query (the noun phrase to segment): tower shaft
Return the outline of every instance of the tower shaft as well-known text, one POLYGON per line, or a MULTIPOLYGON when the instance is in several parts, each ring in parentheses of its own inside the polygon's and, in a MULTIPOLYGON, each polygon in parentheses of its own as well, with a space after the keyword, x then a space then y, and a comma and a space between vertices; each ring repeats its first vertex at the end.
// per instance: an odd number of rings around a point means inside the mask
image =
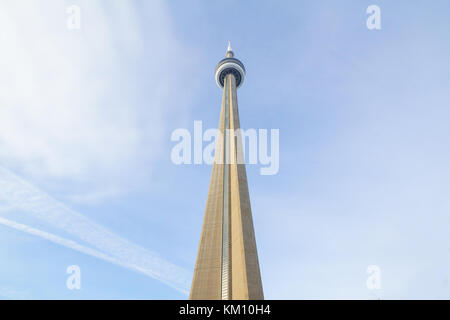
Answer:
POLYGON ((219 132, 216 142, 216 148, 200 242, 189 299, 213 299, 217 300, 240 299, 263 299, 263 293, 253 224, 241 137, 236 90, 236 76, 233 72, 229 72, 223 76, 223 94, 219 126, 219 132))

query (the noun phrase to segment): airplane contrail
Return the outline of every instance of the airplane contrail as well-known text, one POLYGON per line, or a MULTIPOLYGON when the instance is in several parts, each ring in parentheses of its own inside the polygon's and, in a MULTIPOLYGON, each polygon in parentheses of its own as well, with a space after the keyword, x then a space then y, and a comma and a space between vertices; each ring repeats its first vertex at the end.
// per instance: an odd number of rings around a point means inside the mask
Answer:
POLYGON ((98 251, 79 244, 73 241, 56 236, 37 229, 2 218, 0 223, 19 230, 36 235, 65 246, 145 274, 162 282, 186 294, 188 286, 189 273, 184 269, 167 261, 154 252, 148 250, 125 239, 96 223, 80 213, 69 208, 46 193, 38 189, 6 169, 0 166, 0 199, 4 200, 10 206, 27 212, 32 216, 46 222, 52 226, 61 229, 98 249, 98 251))
MULTIPOLYGON (((35 228, 0 217, 0 224, 4 225, 11 228, 36 236, 80 252, 106 261, 131 270, 136 271, 151 277, 155 278, 155 276, 151 270, 147 270, 138 266, 122 261, 114 257, 112 257, 99 251, 86 246, 81 245, 75 241, 58 236, 35 228)), ((177 290, 183 293, 187 294, 187 291, 183 288, 175 287, 170 283, 165 283, 177 290)), ((164 282, 164 280, 160 279, 159 280, 164 282)))

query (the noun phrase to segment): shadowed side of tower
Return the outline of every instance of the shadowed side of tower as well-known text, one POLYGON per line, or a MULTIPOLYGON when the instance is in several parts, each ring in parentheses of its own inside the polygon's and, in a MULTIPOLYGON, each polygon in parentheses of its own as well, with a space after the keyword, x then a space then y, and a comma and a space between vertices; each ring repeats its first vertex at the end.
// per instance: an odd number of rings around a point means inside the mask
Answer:
POLYGON ((245 75, 245 69, 242 63, 236 59, 229 44, 225 60, 220 61, 216 69, 216 80, 219 87, 223 88, 223 95, 219 126, 219 134, 217 138, 215 155, 198 253, 191 288, 190 299, 253 299, 263 299, 263 293, 252 217, 245 166, 243 159, 243 148, 242 144, 236 92, 243 82, 245 75))

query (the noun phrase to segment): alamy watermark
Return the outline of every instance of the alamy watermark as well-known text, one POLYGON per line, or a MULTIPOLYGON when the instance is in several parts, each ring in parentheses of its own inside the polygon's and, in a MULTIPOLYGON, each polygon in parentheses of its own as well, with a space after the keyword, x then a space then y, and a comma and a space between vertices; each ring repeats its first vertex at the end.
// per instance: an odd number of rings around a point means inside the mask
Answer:
POLYGON ((71 265, 67 267, 66 272, 66 273, 70 275, 67 279, 66 282, 66 287, 70 290, 80 290, 81 288, 81 270, 79 266, 77 265, 71 265))
POLYGON ((369 30, 380 30, 381 28, 381 10, 379 6, 375 5, 371 5, 367 7, 366 12, 369 15, 366 21, 366 25, 369 30))
POLYGON ((381 288, 381 269, 379 266, 375 265, 369 265, 366 270, 366 271, 369 275, 369 276, 366 281, 366 287, 370 290, 380 290, 381 288))
POLYGON ((214 162, 218 164, 261 164, 260 175, 274 175, 278 173, 279 169, 279 129, 270 129, 270 142, 269 140, 269 129, 227 129, 223 131, 213 128, 203 130, 203 126, 202 121, 194 121, 193 136, 187 128, 179 128, 174 130, 171 135, 171 141, 178 142, 171 150, 171 162, 177 165, 186 164, 206 164, 210 165, 214 162), (223 145, 224 140, 227 145, 223 145), (224 149, 229 151, 224 153, 224 149))
POLYGON ((80 30, 81 28, 81 9, 79 6, 75 5, 70 5, 72 6, 67 7, 66 12, 68 15, 67 19, 66 24, 68 30, 80 30))

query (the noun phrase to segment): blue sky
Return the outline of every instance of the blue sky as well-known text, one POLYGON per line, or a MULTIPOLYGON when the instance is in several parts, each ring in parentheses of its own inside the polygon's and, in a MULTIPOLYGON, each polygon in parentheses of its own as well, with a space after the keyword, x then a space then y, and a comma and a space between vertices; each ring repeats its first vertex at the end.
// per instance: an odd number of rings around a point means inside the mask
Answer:
POLYGON ((179 128, 193 129, 193 120, 202 120, 204 128, 217 127, 222 92, 216 86, 213 75, 216 63, 223 58, 228 39, 247 70, 246 82, 238 92, 242 127, 280 129, 280 171, 274 176, 260 176, 259 165, 247 166, 249 184, 265 297, 269 299, 345 299, 450 298, 450 125, 450 76, 450 4, 446 1, 322 1, 150 1, 91 1, 0 2, 0 178, 0 298, 49 299, 186 299, 197 252, 211 168, 207 165, 174 165, 170 160, 172 130, 179 128), (381 7, 381 30, 366 29, 366 8, 373 3, 381 7), (81 8, 81 30, 66 29, 67 7, 74 4, 81 8), (81 290, 67 290, 67 266, 78 265, 81 270, 81 290), (367 266, 378 265, 381 271, 381 290, 367 289, 367 266))

